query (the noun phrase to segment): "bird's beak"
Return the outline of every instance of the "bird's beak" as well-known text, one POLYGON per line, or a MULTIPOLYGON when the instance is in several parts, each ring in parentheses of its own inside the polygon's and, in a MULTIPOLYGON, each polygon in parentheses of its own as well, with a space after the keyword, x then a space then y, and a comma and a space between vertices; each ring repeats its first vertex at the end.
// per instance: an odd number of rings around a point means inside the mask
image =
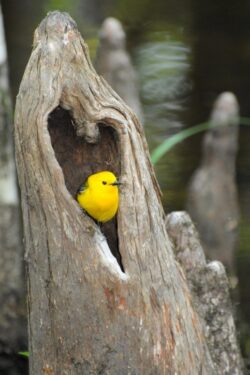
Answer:
POLYGON ((122 183, 118 181, 115 181, 115 182, 110 185, 118 186, 123 184, 122 183))

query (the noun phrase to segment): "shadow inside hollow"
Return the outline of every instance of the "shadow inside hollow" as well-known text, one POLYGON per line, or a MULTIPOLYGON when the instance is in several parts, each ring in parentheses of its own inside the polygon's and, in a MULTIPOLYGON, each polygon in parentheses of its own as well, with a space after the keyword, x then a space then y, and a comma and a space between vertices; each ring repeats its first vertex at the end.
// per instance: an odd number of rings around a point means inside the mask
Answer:
MULTIPOLYGON (((116 132, 112 127, 103 124, 99 124, 100 137, 98 143, 88 143, 83 137, 77 136, 75 129, 74 120, 69 112, 60 107, 58 107, 50 113, 48 120, 48 128, 56 158, 63 171, 66 186, 68 190, 74 198, 79 187, 87 178, 90 175, 97 172, 106 170, 111 171, 118 177, 120 176, 120 162, 119 151, 116 132)), ((117 229, 117 219, 115 218, 109 222, 102 224, 101 229, 106 238, 111 251, 116 258, 122 270, 123 268, 119 247, 117 229)))

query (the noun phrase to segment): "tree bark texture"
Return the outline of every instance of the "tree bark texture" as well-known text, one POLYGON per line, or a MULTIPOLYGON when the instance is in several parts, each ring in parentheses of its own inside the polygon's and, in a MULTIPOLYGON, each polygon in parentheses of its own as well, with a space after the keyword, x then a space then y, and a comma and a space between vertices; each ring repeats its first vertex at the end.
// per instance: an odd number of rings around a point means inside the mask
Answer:
POLYGON ((33 51, 25 71, 17 99, 15 117, 15 142, 19 181, 21 190, 26 252, 28 263, 28 283, 30 371, 31 375, 46 374, 80 374, 146 375, 183 374, 190 375, 215 373, 198 316, 193 309, 189 291, 183 273, 174 258, 166 231, 159 190, 149 158, 148 151, 142 127, 132 112, 104 80, 96 74, 89 59, 88 50, 77 29, 75 22, 65 13, 53 12, 46 17, 35 32, 33 51), (117 220, 108 224, 108 228, 99 228, 92 219, 83 213, 74 198, 78 186, 91 173, 106 169, 114 171, 123 183, 120 194, 120 205, 117 220))
POLYGON ((237 337, 229 291, 229 284, 223 264, 217 261, 207 263, 204 254, 199 238, 198 234, 188 214, 184 212, 173 212, 166 217, 166 226, 171 240, 174 245, 174 252, 185 273, 194 304, 203 324, 204 333, 207 339, 208 347, 214 364, 216 369, 216 374, 225 375, 243 375, 243 363, 238 344, 237 337))
POLYGON ((18 355, 18 351, 23 350, 27 347, 26 318, 26 311, 24 297, 24 278, 23 249, 21 237, 19 202, 17 191, 12 134, 12 110, 8 78, 7 54, 6 49, 3 25, 2 11, 0 5, 0 214, 1 212, 0 221, 0 373, 11 375, 25 375, 25 367, 24 360, 18 355))

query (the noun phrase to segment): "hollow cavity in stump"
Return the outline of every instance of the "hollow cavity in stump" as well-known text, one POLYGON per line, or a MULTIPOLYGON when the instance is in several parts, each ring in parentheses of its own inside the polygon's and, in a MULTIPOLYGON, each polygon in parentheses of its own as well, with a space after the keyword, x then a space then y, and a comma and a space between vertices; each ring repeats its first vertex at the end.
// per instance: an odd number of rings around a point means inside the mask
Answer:
MULTIPOLYGON (((94 173, 105 170, 112 171, 118 178, 120 175, 120 163, 118 142, 118 138, 115 131, 112 127, 102 123, 97 124, 99 132, 98 142, 92 143, 87 142, 85 137, 77 135, 75 128, 75 122, 69 111, 66 110, 59 106, 50 113, 48 120, 48 128, 51 139, 52 146, 55 152, 55 156, 63 172, 66 186, 71 195, 75 198, 77 190, 82 183, 86 180, 88 176, 94 173)), ((119 250, 119 244, 117 230, 117 219, 116 218, 106 223, 101 224, 101 229, 106 238, 111 251, 116 258, 122 270, 124 271, 121 256, 119 250)))

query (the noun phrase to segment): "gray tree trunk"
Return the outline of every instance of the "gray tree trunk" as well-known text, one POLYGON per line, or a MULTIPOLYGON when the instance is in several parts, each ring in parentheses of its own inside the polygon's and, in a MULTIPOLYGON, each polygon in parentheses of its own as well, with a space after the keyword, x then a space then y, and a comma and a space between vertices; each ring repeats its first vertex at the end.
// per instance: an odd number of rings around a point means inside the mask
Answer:
POLYGON ((63 374, 162 375, 166 374, 209 375, 215 374, 199 318, 193 308, 190 294, 183 273, 174 258, 166 231, 159 190, 148 155, 148 151, 142 128, 136 118, 104 80, 96 74, 90 62, 87 48, 78 31, 75 23, 66 13, 53 12, 46 17, 35 32, 33 51, 22 80, 16 106, 15 119, 15 142, 19 181, 21 190, 26 249, 28 261, 28 279, 30 374, 63 374), (88 174, 105 169, 113 170, 123 182, 117 222, 112 222, 104 235, 94 221, 83 213, 74 199, 74 195, 79 185, 88 174))
POLYGON ((12 140, 11 111, 11 104, 8 79, 7 58, 1 7, 0 5, 0 214, 0 307, 0 373, 6 373, 10 375, 24 374, 24 369, 18 359, 18 351, 23 350, 27 347, 25 316, 26 311, 24 298, 23 249, 20 230, 20 223, 19 202, 16 185, 14 156, 12 140))

